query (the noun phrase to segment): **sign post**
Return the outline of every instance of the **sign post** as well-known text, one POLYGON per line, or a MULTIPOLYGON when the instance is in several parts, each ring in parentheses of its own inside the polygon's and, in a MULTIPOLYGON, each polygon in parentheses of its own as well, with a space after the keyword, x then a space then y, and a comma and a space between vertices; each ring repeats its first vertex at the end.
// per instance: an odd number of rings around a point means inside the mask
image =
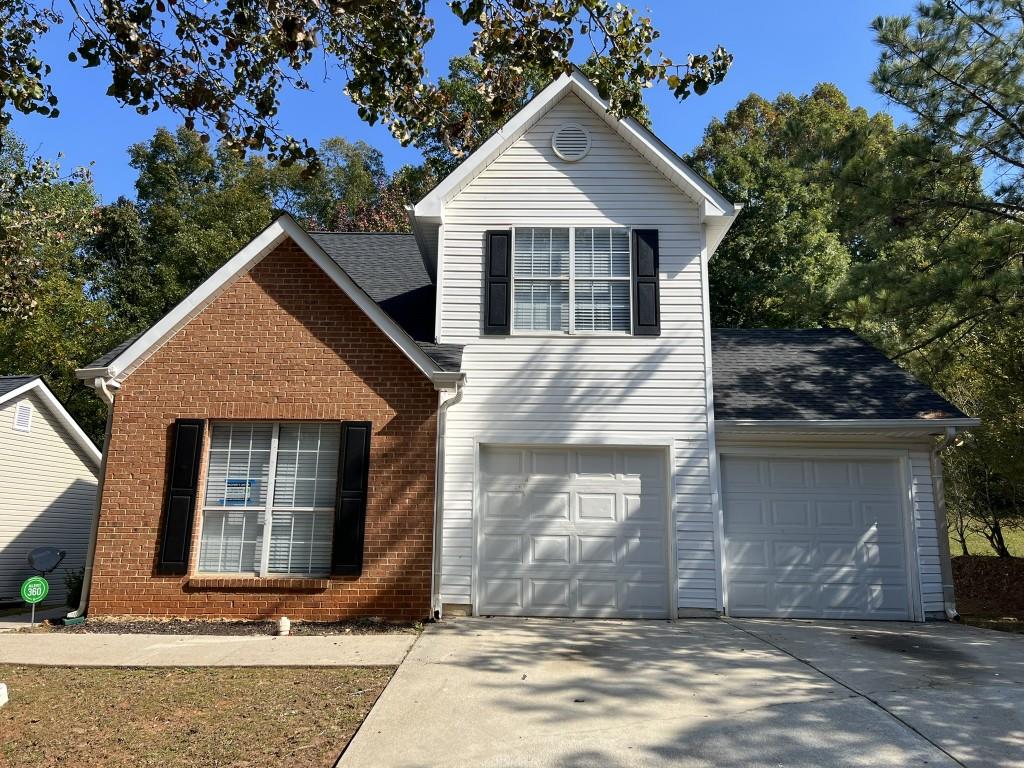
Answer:
POLYGON ((49 589, 49 585, 45 578, 37 575, 29 578, 24 581, 21 586, 20 592, 22 600, 31 605, 31 624, 34 628, 34 623, 35 609, 36 605, 44 600, 48 594, 49 589))

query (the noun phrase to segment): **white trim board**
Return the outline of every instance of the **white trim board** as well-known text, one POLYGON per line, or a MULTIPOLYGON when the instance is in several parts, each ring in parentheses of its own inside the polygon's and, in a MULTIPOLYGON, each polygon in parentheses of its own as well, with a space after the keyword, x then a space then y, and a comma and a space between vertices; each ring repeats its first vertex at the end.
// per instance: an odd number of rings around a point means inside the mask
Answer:
POLYGON ((961 428, 965 429, 980 426, 980 419, 966 417, 964 418, 918 419, 798 419, 717 419, 717 426, 734 434, 740 434, 744 431, 805 429, 812 430, 831 431, 857 429, 902 429, 913 428, 932 431, 943 431, 948 427, 961 428))
POLYGON ((1 405, 31 391, 35 391, 49 409, 61 422, 75 441, 95 464, 98 468, 101 460, 101 452, 86 434, 45 383, 41 377, 36 377, 27 383, 1 396, 0 401, 1 405))
POLYGON ((443 371, 390 316, 385 313, 320 247, 288 214, 282 214, 180 303, 104 367, 77 369, 76 376, 81 379, 106 378, 121 382, 154 351, 165 343, 215 300, 236 278, 250 270, 286 239, 292 239, 317 265, 388 337, 425 375, 437 384, 447 384, 461 377, 459 373, 443 371))
POLYGON ((598 115, 625 141, 637 151, 685 194, 697 204, 702 222, 714 232, 709 239, 709 254, 713 252, 738 214, 742 206, 732 203, 685 163, 651 131, 631 117, 617 119, 609 113, 609 103, 599 95, 596 87, 577 68, 570 73, 561 75, 534 97, 514 116, 412 208, 411 217, 415 220, 438 222, 442 220, 445 206, 485 168, 517 140, 567 93, 573 93, 598 115))

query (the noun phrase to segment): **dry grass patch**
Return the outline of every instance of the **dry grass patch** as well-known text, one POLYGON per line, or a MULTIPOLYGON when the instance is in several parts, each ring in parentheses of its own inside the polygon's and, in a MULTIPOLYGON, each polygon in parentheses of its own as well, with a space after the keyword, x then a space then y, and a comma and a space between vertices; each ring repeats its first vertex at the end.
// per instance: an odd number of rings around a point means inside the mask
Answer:
POLYGON ((138 768, 170 765, 191 768, 285 765, 332 766, 394 673, 394 667, 302 668, 81 668, 0 665, 0 680, 8 685, 11 702, 0 710, 0 764, 3 768, 89 765, 106 768, 138 768))

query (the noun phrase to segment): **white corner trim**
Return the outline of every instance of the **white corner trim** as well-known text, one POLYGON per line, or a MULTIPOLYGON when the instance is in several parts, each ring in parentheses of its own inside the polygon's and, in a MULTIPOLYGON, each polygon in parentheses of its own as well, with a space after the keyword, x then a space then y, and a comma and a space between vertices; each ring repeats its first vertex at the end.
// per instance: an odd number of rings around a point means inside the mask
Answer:
POLYGON ((75 420, 40 377, 36 377, 29 382, 7 393, 0 398, 1 405, 33 390, 43 401, 47 407, 61 422, 75 441, 99 468, 102 453, 84 432, 75 420))
POLYGON ((320 268, 387 336, 431 380, 449 381, 454 373, 442 371, 437 365, 392 318, 385 313, 316 243, 288 214, 282 214, 188 296, 135 341, 105 367, 77 369, 76 376, 81 379, 106 378, 122 381, 154 350, 166 342, 206 307, 239 276, 247 272, 286 239, 292 239, 320 268))
POLYGON ((472 180, 496 157, 515 141, 564 95, 571 91, 580 98, 619 135, 666 175, 668 179, 699 205, 707 206, 710 215, 733 219, 739 210, 686 164, 652 132, 632 118, 617 119, 609 114, 607 102, 601 98, 595 86, 577 69, 570 74, 562 74, 531 100, 503 126, 422 199, 414 208, 414 216, 439 221, 446 203, 472 180))

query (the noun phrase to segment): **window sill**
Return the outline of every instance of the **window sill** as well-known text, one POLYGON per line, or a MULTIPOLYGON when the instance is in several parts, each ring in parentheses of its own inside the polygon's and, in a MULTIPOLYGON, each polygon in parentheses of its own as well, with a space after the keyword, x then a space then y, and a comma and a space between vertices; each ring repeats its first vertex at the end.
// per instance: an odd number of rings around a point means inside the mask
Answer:
POLYGON ((327 589, 332 581, 328 578, 322 577, 303 578, 299 577, 265 577, 201 575, 195 575, 188 578, 187 586, 194 589, 229 590, 234 589, 250 591, 254 590, 267 591, 322 591, 327 589))

